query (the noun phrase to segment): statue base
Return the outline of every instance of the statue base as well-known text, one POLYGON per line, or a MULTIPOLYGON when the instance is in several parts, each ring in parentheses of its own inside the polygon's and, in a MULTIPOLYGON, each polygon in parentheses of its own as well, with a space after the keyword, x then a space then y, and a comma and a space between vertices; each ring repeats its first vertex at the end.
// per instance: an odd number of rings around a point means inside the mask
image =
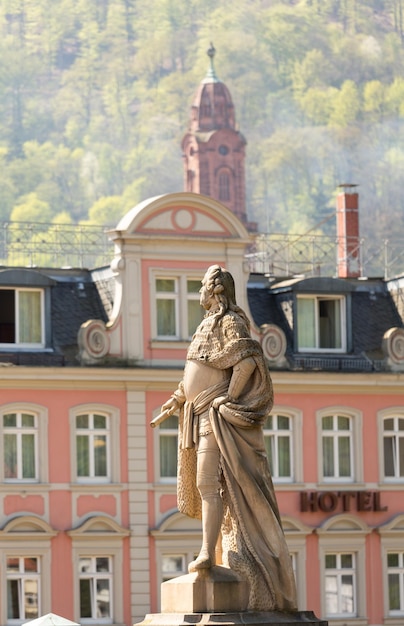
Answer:
POLYGON ((148 614, 143 621, 134 626, 194 626, 199 624, 202 626, 227 626, 328 626, 328 621, 317 619, 312 611, 302 611, 294 613, 270 612, 247 612, 185 613, 170 613, 148 614))
POLYGON ((161 588, 161 613, 189 613, 224 612, 230 611, 235 612, 241 612, 247 610, 249 595, 249 584, 232 570, 222 566, 215 566, 208 569, 202 569, 190 574, 178 577, 162 583, 161 588))
POLYGON ((232 570, 222 566, 216 566, 210 569, 203 570, 169 580, 161 585, 161 614, 147 614, 143 621, 134 626, 185 626, 201 624, 201 626, 256 626, 328 626, 328 622, 317 618, 312 611, 304 611, 287 613, 278 611, 248 611, 249 587, 248 583, 232 570))

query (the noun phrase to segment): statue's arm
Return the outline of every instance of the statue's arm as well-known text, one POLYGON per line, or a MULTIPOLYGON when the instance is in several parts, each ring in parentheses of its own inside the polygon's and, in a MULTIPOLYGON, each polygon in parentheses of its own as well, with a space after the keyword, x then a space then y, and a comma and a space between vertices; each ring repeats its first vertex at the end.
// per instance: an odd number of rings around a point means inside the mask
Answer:
POLYGON ((220 396, 213 401, 213 406, 216 410, 222 403, 231 402, 235 403, 243 392, 253 372, 256 367, 256 363, 253 357, 247 357, 235 365, 233 369, 229 384, 228 393, 224 396, 220 396))
POLYGON ((172 414, 179 410, 185 402, 185 398, 183 382, 182 380, 179 384, 177 389, 170 397, 161 407, 162 412, 166 411, 172 414))

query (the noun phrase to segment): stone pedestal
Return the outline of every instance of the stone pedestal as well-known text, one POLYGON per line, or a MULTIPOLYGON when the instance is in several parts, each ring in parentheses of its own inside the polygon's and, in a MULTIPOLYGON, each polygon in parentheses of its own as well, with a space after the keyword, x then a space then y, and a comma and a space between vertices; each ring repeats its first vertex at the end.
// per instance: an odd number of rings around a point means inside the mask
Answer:
POLYGON ((248 612, 188 613, 168 613, 150 614, 146 615, 144 620, 135 626, 194 626, 198 625, 203 626, 328 626, 328 621, 320 620, 310 611, 304 611, 293 613, 269 612, 248 612))
POLYGON ((161 585, 161 614, 147 614, 144 620, 135 626, 193 626, 197 625, 206 626, 328 626, 328 622, 317 618, 312 611, 304 611, 293 613, 248 611, 249 585, 234 572, 228 568, 219 566, 213 568, 178 577, 166 582, 161 585))
POLYGON ((249 584, 229 568, 219 566, 175 578, 161 585, 161 613, 198 613, 221 612, 241 612, 247 610, 249 595, 249 584))

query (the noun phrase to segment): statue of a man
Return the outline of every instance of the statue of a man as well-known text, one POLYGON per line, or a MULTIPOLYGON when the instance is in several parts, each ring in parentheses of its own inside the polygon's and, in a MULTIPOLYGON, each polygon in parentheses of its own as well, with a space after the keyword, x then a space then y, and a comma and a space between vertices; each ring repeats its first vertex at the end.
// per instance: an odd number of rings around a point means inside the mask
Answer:
POLYGON ((220 534, 222 542, 222 562, 248 580, 250 587, 249 610, 268 611, 272 610, 297 611, 296 595, 293 571, 282 528, 265 449, 262 427, 273 405, 272 383, 260 345, 250 335, 248 317, 236 304, 234 282, 230 272, 215 264, 208 269, 202 281, 200 303, 206 310, 205 317, 195 332, 188 350, 183 379, 174 393, 162 408, 170 414, 179 411, 178 508, 191 517, 202 518, 202 545, 199 555, 189 566, 190 572, 211 568, 218 562, 216 548, 220 534))

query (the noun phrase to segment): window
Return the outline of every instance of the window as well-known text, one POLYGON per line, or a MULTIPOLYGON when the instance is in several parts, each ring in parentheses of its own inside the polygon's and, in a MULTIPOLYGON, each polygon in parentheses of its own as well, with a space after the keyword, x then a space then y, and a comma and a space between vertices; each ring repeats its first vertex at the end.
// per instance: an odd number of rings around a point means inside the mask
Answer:
POLYGON ((118 409, 112 405, 90 403, 79 405, 70 409, 70 442, 72 453, 72 458, 76 461, 71 464, 71 479, 73 483, 119 483, 121 478, 120 431, 120 414, 118 409))
POLYGON ((95 557, 83 557, 79 559, 79 576, 80 598, 80 618, 83 620, 94 620, 108 622, 112 622, 112 569, 111 558, 99 556, 95 557))
POLYGON ((293 444, 292 419, 285 415, 279 414, 275 414, 268 417, 264 426, 264 439, 271 471, 274 481, 289 481, 293 480, 293 444))
POLYGON ((77 476, 78 480, 82 479, 99 480, 103 481, 110 477, 109 460, 109 418, 107 415, 98 413, 84 413, 76 416, 76 456, 77 476))
POLYGON ((72 538, 72 556, 74 576, 74 621, 87 624, 120 624, 124 623, 123 608, 128 600, 128 596, 125 592, 124 577, 124 553, 128 553, 130 531, 124 528, 108 516, 101 515, 95 515, 85 520, 80 526, 66 533, 72 538))
POLYGON ((348 481, 353 480, 352 437, 352 419, 347 416, 336 414, 324 416, 321 420, 322 430, 322 457, 323 477, 325 481, 330 480, 339 480, 348 481))
POLYGON ((297 327, 298 349, 302 351, 338 351, 342 352, 346 350, 345 319, 345 299, 342 297, 298 296, 297 301, 297 327))
POLYGON ((15 412, 5 413, 2 415, 3 439, 3 473, 5 481, 36 481, 38 478, 37 461, 38 429, 38 419, 37 415, 26 412, 15 412))
POLYGON ((190 339, 203 316, 203 310, 199 303, 200 296, 201 280, 197 278, 192 278, 185 276, 174 277, 170 276, 157 276, 155 279, 155 315, 156 319, 155 326, 155 335, 158 339, 167 340, 186 340, 190 339))
POLYGON ((358 623, 365 624, 367 607, 366 601, 367 595, 366 539, 371 529, 361 517, 345 514, 334 515, 323 522, 322 526, 317 529, 319 540, 320 574, 321 604, 321 612, 324 616, 337 619, 339 624, 343 622, 347 626, 352 626, 358 623))
MULTIPOLYGON (((381 540, 382 565, 383 573, 383 585, 384 607, 385 615, 391 617, 391 622, 400 625, 403 623, 404 609, 404 515, 400 514, 394 516, 378 528, 381 540)), ((385 623, 390 623, 390 620, 385 620, 385 623)))
POLYGON ((404 614, 404 552, 389 552, 387 555, 387 567, 388 589, 388 607, 390 615, 395 615, 404 614))
POLYGON ((177 459, 178 437, 178 416, 173 415, 161 423, 159 429, 159 442, 160 474, 160 478, 164 480, 170 479, 172 480, 176 480, 177 474, 177 459))
POLYGON ((326 617, 347 617, 356 615, 356 585, 355 562, 355 553, 338 553, 334 554, 325 554, 325 595, 326 617))
POLYGON ((41 615, 40 596, 40 559, 36 557, 7 556, 6 561, 7 599, 7 619, 8 623, 13 623, 14 621, 29 620, 37 618, 41 615))
POLYGON ((403 480, 404 476, 404 417, 393 416, 383 419, 383 444, 384 466, 384 477, 388 479, 394 479, 403 480))
POLYGON ((187 555, 183 554, 162 554, 162 581, 164 582, 173 578, 177 577, 181 575, 187 574, 187 555))
POLYGON ((44 318, 43 314, 44 306, 44 292, 40 289, 10 289, 0 288, 0 344, 12 344, 29 347, 42 347, 44 344, 44 318))
POLYGON ((50 527, 48 523, 34 515, 14 515, 2 528, 0 539, 0 624, 11 626, 18 626, 28 620, 35 619, 50 612, 51 608, 51 541, 58 533, 50 527))
POLYGON ((219 200, 224 201, 229 201, 230 199, 230 183, 229 176, 227 172, 223 172, 219 174, 219 200))

